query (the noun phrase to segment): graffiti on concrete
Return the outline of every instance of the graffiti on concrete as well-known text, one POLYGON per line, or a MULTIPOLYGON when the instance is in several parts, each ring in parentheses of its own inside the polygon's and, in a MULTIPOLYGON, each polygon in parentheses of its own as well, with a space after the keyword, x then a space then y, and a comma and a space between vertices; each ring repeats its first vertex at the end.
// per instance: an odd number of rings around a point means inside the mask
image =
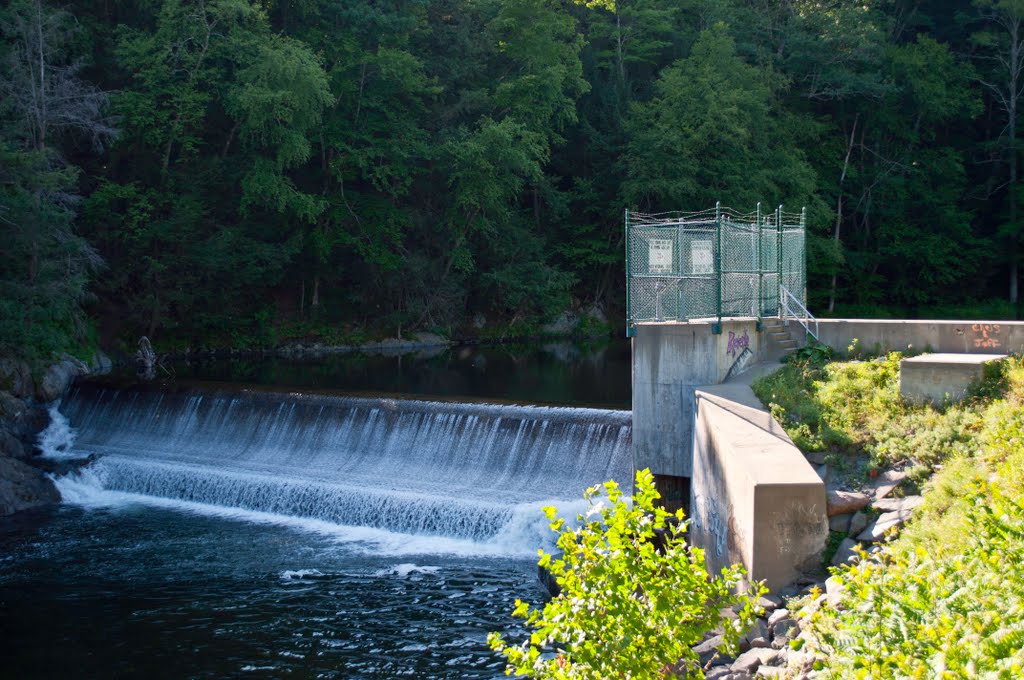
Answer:
POLYGON ((726 353, 734 358, 745 349, 749 349, 750 341, 748 331, 744 330, 741 336, 732 331, 728 332, 728 341, 726 353))
POLYGON ((999 324, 990 324, 976 323, 971 326, 971 329, 974 333, 973 343, 975 348, 1000 348, 1002 344, 999 336, 1001 332, 1001 328, 999 324))

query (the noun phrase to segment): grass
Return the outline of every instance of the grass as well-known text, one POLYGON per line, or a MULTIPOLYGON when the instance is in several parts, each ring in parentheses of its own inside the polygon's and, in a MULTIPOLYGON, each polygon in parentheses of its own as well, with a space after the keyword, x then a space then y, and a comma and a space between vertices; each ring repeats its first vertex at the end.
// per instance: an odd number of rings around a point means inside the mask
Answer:
POLYGON ((755 392, 770 406, 797 444, 806 450, 821 451, 855 469, 869 470, 887 466, 909 467, 924 491, 924 501, 902 534, 874 556, 834 571, 846 587, 847 596, 839 609, 823 608, 811 616, 811 648, 821 654, 826 678, 878 678, 903 677, 952 678, 971 677, 1024 678, 1024 458, 1024 360, 1011 358, 990 369, 964 402, 933 407, 904 404, 898 395, 898 353, 867 361, 834 363, 801 359, 755 383, 755 392))

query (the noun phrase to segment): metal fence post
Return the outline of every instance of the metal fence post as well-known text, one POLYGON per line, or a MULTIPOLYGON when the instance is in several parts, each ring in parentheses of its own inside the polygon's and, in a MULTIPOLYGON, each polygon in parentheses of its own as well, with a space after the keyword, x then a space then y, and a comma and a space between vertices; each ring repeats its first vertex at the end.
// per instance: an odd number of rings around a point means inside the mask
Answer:
POLYGON ((783 318, 783 285, 782 281, 783 259, 782 253, 783 249, 783 240, 782 217, 783 207, 780 203, 776 211, 777 247, 777 276, 778 294, 777 298, 778 306, 778 315, 780 319, 783 318))
POLYGON ((635 334, 635 326, 633 318, 631 290, 631 280, 633 276, 631 257, 631 245, 629 215, 629 209, 625 208, 624 214, 625 236, 626 301, 626 314, 627 318, 626 337, 633 337, 635 334))
POLYGON ((758 274, 757 305, 757 331, 762 330, 763 298, 763 275, 762 250, 761 217, 761 203, 758 201, 756 209, 755 229, 756 247, 756 270, 758 274))
POLYGON ((716 251, 715 264, 717 271, 717 301, 716 305, 717 319, 717 323, 713 325, 712 330, 713 334, 722 334, 722 309, 723 287, 722 260, 722 240, 721 235, 722 227, 721 206, 720 202, 716 202, 716 216, 715 220, 716 230, 716 251))

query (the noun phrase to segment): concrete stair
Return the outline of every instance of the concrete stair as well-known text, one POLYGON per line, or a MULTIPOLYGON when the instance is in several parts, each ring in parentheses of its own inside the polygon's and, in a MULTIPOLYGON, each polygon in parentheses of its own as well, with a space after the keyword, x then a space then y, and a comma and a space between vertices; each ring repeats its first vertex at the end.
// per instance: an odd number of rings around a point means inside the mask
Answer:
POLYGON ((788 355, 799 347, 799 343, 797 339, 793 338, 789 330, 788 324, 782 318, 766 318, 762 320, 763 325, 763 329, 769 340, 770 345, 773 346, 780 357, 788 355))

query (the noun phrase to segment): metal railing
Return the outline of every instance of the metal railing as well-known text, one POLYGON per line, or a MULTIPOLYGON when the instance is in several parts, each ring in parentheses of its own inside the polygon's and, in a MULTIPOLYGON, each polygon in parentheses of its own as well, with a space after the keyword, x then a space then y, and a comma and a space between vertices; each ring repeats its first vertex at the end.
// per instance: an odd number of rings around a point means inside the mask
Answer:
POLYGON ((819 331, 818 320, 807 310, 806 306, 783 285, 780 285, 780 292, 782 300, 782 312, 780 316, 784 319, 794 319, 802 325, 808 335, 812 336, 815 340, 819 340, 819 331), (813 324, 813 331, 811 328, 813 324))
POLYGON ((647 321, 684 321, 698 319, 716 319, 719 331, 722 318, 782 316, 781 289, 783 284, 799 302, 805 293, 805 209, 798 213, 785 213, 781 207, 764 214, 759 203, 755 212, 743 214, 717 204, 714 209, 691 213, 680 212, 653 214, 625 211, 627 285, 627 335, 633 335, 637 323, 647 321))

